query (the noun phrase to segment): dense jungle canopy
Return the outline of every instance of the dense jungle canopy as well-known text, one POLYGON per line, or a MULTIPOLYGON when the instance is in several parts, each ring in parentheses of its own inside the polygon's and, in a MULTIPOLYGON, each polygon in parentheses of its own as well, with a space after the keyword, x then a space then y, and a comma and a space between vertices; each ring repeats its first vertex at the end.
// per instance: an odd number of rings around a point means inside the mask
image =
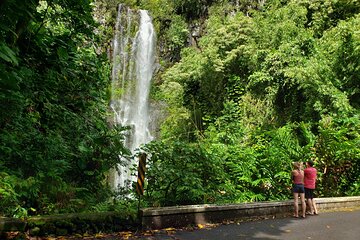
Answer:
POLYGON ((0 215, 19 217, 31 215, 86 211, 130 210, 136 203, 131 193, 112 191, 107 180, 109 172, 120 162, 119 155, 126 157, 130 154, 123 143, 125 126, 113 126, 109 123, 110 77, 111 69, 110 54, 118 3, 122 3, 134 9, 147 9, 152 17, 157 33, 158 67, 152 82, 151 99, 162 107, 157 139, 142 147, 149 157, 143 206, 162 206, 183 204, 228 203, 290 199, 290 176, 291 162, 313 159, 319 172, 317 197, 360 195, 360 2, 356 0, 76 0, 0 0, 0 215))

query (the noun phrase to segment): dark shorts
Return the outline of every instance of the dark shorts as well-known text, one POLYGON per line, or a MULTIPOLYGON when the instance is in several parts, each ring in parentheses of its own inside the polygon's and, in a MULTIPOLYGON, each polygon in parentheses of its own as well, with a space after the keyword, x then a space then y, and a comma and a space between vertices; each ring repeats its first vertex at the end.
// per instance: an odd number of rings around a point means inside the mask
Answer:
POLYGON ((313 199, 314 197, 314 189, 304 188, 305 190, 305 198, 308 199, 313 199))
POLYGON ((293 193, 303 193, 305 192, 304 187, 304 185, 302 184, 293 184, 293 193))

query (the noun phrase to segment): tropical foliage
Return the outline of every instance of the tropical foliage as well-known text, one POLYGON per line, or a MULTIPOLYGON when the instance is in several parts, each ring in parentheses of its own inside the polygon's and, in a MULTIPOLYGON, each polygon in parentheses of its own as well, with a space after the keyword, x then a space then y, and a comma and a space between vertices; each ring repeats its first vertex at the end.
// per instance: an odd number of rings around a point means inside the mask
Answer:
POLYGON ((109 197, 110 192, 107 187, 106 178, 109 170, 119 162, 118 155, 126 152, 123 147, 121 129, 110 128, 107 119, 107 98, 109 82, 109 65, 105 54, 97 51, 101 37, 93 33, 96 26, 92 14, 91 1, 27 1, 10 0, 1 2, 0 41, 0 90, 1 109, 0 120, 0 211, 5 214, 22 217, 31 214, 43 214, 86 209, 109 197))
POLYGON ((182 49, 180 60, 161 74, 164 82, 160 89, 164 101, 168 102, 168 118, 162 124, 162 143, 148 146, 154 162, 149 166, 148 192, 150 204, 181 204, 184 200, 168 196, 170 190, 187 199, 198 199, 203 198, 202 202, 235 202, 284 199, 291 198, 289 175, 292 161, 314 160, 319 171, 318 196, 339 196, 359 194, 358 168, 359 164, 359 69, 360 63, 359 4, 354 1, 304 1, 266 1, 262 4, 247 8, 230 1, 213 2, 208 9, 203 25, 202 35, 197 44, 182 49), (196 174, 203 165, 208 164, 207 171, 215 171, 217 178, 210 182, 196 174), (186 194, 182 191, 185 186, 191 186, 186 194), (167 187, 171 182, 174 189, 179 184, 176 190, 167 187), (186 173, 176 176, 173 171, 186 173), (180 152, 178 140, 182 142, 180 152), (197 151, 190 150, 196 146, 197 151), (170 92, 168 86, 174 88, 170 92))
MULTIPOLYGON (((119 155, 127 156, 128 151, 123 145, 123 127, 112 127, 108 111, 111 63, 106 53, 110 51, 117 4, 124 3, 135 9, 148 9, 152 15, 157 33, 159 65, 151 93, 153 100, 161 103, 166 117, 160 125, 159 138, 143 147, 150 157, 147 166, 144 205, 151 206, 210 203, 228 203, 286 199, 291 197, 289 172, 293 161, 314 160, 319 171, 317 196, 343 196, 360 194, 360 85, 360 4, 355 0, 268 0, 262 1, 234 0, 143 0, 81 1, 69 0, 39 1, 4 0, 0 2, 0 193, 0 214, 21 217, 29 215, 92 210, 105 211, 113 203, 107 178, 110 170, 120 163, 119 155)), ((135 203, 126 194, 115 199, 122 204, 135 203)))

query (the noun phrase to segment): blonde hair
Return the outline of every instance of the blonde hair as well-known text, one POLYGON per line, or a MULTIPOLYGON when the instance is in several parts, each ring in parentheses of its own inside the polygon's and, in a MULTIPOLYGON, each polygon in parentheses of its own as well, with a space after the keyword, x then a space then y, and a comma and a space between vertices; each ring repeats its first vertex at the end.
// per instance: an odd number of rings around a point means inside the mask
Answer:
POLYGON ((301 162, 294 162, 292 163, 294 168, 298 170, 301 170, 302 164, 301 162))

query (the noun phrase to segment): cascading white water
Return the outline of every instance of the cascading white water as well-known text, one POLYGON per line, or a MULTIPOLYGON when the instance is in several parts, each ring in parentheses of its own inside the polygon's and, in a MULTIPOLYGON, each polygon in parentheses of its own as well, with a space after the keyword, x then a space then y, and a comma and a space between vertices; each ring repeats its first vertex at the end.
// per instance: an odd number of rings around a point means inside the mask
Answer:
MULTIPOLYGON (((130 126, 131 128, 126 137, 126 146, 133 152, 141 145, 153 140, 149 130, 149 99, 150 85, 155 66, 155 54, 156 38, 151 19, 147 11, 143 10, 138 11, 134 11, 119 4, 115 36, 113 42, 113 58, 112 81, 112 98, 110 106, 114 113, 114 123, 123 126, 130 126)), ((115 189, 119 187, 126 187, 127 181, 131 181, 135 180, 132 176, 130 169, 135 164, 135 158, 133 161, 125 162, 124 166, 118 166, 119 170, 114 172, 113 181, 113 185, 115 189)))

